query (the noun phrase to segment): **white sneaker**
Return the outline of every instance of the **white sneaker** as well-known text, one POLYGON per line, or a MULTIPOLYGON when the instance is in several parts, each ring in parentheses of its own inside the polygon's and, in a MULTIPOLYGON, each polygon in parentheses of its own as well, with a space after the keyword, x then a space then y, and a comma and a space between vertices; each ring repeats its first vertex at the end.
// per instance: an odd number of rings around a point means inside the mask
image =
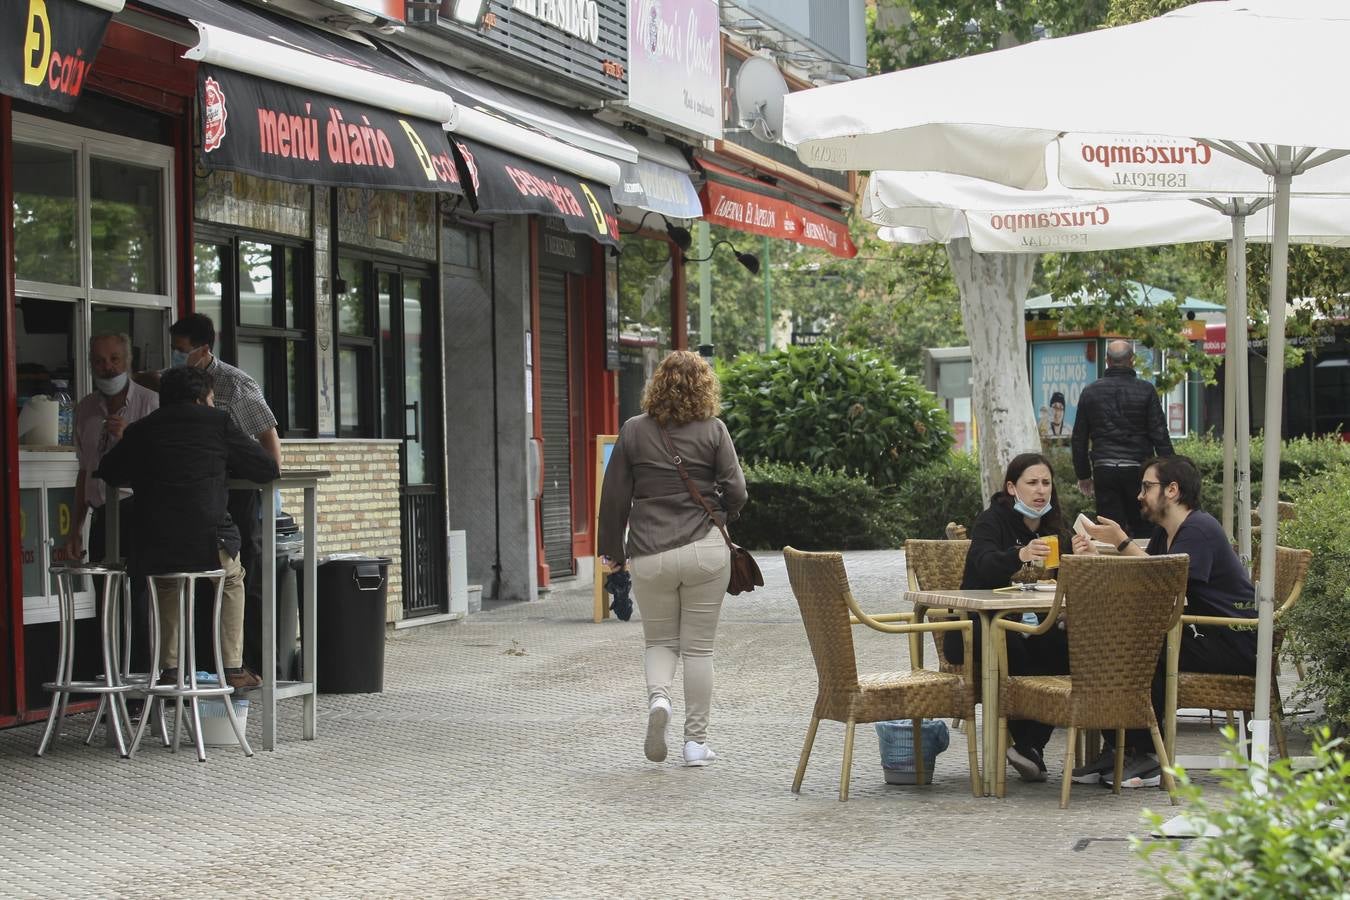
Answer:
POLYGON ((669 700, 659 697, 651 701, 644 750, 647 759, 654 762, 663 762, 667 757, 667 727, 671 717, 672 709, 669 700))
POLYGON ((716 760, 716 754, 708 744, 689 741, 684 744, 683 755, 686 766, 695 767, 704 767, 716 760))

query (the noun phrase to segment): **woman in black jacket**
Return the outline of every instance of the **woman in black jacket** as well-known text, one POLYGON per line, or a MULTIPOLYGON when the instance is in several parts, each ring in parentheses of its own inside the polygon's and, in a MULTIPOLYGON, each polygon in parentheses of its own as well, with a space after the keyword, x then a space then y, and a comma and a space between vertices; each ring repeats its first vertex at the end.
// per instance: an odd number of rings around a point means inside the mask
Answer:
MULTIPOLYGON (((971 529, 971 544, 966 561, 961 587, 965 589, 993 589, 1009 586, 1015 573, 1027 563, 1043 563, 1051 549, 1045 537, 1058 536, 1060 546, 1066 553, 1071 544, 1063 526, 1051 463, 1040 453, 1024 453, 1013 458, 1006 471, 1003 490, 992 497, 989 507, 979 515, 971 529)), ((1048 675, 1068 673, 1067 640, 1063 629, 1053 628, 1043 635, 1008 634, 1007 640, 1009 672, 1013 675, 1048 675)), ((1046 781, 1043 751, 1054 727, 1026 720, 1010 720, 1008 725, 1013 744, 1008 751, 1008 761, 1025 781, 1046 781)), ((949 632, 943 642, 946 657, 958 664, 965 658, 959 632, 949 632)), ((980 619, 974 619, 974 670, 980 670, 980 619)), ((1047 570, 1044 576, 1053 577, 1055 570, 1047 570)))

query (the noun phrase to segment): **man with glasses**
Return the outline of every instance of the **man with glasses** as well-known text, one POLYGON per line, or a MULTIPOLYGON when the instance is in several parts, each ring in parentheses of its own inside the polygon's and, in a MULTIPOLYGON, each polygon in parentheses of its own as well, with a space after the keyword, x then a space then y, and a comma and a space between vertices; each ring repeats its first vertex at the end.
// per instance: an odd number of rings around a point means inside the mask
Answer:
MULTIPOLYGON (((1187 589, 1187 614, 1250 620, 1256 617, 1255 588, 1219 521, 1199 508, 1201 475, 1189 457, 1170 456, 1146 461, 1137 501, 1144 518, 1156 526, 1145 550, 1134 544, 1119 523, 1098 515, 1099 523, 1084 526, 1092 539, 1115 545, 1122 555, 1188 554, 1189 558, 1187 589)), ((1256 633, 1250 628, 1207 627, 1202 631, 1193 625, 1182 631, 1179 671, 1253 676, 1256 668, 1256 633)), ((1148 730, 1131 730, 1126 733, 1127 758, 1121 787, 1157 786, 1161 773, 1156 759, 1150 753, 1152 742, 1148 730)), ((1110 732, 1103 732, 1108 746, 1097 760, 1073 771, 1073 780, 1080 783, 1109 783, 1113 775, 1113 745, 1110 732)), ((1159 722, 1163 721, 1163 659, 1153 682, 1153 705, 1159 722)), ((1076 534, 1073 540, 1074 553, 1096 552, 1088 538, 1076 534)))
POLYGON ((1098 512, 1122 524, 1132 537, 1144 537, 1149 532, 1134 501, 1139 489, 1142 462, 1148 458, 1170 456, 1173 450, 1159 396, 1153 384, 1139 378, 1135 370, 1133 345, 1127 340, 1113 340, 1107 346, 1107 367, 1103 377, 1087 386, 1081 394, 1072 431, 1073 461, 1081 492, 1096 499, 1098 512))

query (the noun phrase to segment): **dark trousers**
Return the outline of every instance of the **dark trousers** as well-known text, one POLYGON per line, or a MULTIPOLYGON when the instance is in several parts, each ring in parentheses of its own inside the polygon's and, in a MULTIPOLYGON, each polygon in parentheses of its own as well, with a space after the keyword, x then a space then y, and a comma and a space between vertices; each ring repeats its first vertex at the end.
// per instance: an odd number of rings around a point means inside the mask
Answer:
MULTIPOLYGON (((1062 675, 1070 673, 1066 631, 1054 626, 1045 635, 1024 635, 1008 632, 1007 641, 1009 675, 1062 675)), ((1043 751, 1055 728, 1048 724, 1027 720, 1009 720, 1008 728, 1013 745, 1043 751)), ((959 632, 949 632, 945 635, 943 648, 947 659, 954 664, 961 664, 964 659, 964 646, 959 632)), ((979 617, 973 617, 973 671, 978 683, 982 657, 982 623, 979 617)), ((986 723, 986 727, 993 727, 993 723, 986 723)))
MULTIPOLYGON (((1179 671, 1213 674, 1253 675, 1256 667, 1255 644, 1250 632, 1243 636, 1225 628, 1210 628, 1200 635, 1187 625, 1183 630, 1178 667, 1179 671)), ((1158 662, 1151 688, 1152 706, 1161 731, 1164 725, 1166 648, 1158 662)), ((1155 752, 1151 736, 1147 729, 1131 729, 1126 731, 1125 744, 1127 752, 1138 754, 1155 752)), ((1114 732, 1105 731, 1101 734, 1108 749, 1114 747, 1114 732)))
POLYGON ((1143 520, 1138 496, 1141 488, 1142 470, 1140 466, 1095 466, 1093 470, 1093 487, 1097 514, 1108 518, 1120 524, 1131 538, 1145 538, 1151 536, 1152 526, 1143 520))
MULTIPOLYGON (((147 582, 144 578, 130 578, 129 583, 132 636, 131 647, 131 670, 135 672, 149 672, 150 653, 149 640, 149 602, 147 582)), ((91 562, 109 562, 106 550, 107 536, 107 507, 97 507, 93 510, 88 543, 89 558, 91 562)), ((135 538, 132 512, 135 497, 122 500, 119 504, 119 555, 122 560, 130 559, 135 538)))
POLYGON ((262 671, 262 637, 261 604, 262 554, 261 525, 258 521, 260 498, 258 490, 230 490, 228 496, 228 512, 239 530, 241 541, 240 562, 245 571, 245 599, 243 633, 243 664, 257 673, 262 671))

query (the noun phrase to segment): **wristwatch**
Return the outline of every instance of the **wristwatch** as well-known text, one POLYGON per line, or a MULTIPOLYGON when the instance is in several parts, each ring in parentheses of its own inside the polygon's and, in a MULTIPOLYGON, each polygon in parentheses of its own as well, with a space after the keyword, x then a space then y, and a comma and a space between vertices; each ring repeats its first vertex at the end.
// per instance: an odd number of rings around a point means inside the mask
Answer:
POLYGON ((1132 543, 1132 539, 1127 536, 1122 542, 1117 545, 1116 549, 1118 553, 1123 553, 1127 547, 1132 543))

